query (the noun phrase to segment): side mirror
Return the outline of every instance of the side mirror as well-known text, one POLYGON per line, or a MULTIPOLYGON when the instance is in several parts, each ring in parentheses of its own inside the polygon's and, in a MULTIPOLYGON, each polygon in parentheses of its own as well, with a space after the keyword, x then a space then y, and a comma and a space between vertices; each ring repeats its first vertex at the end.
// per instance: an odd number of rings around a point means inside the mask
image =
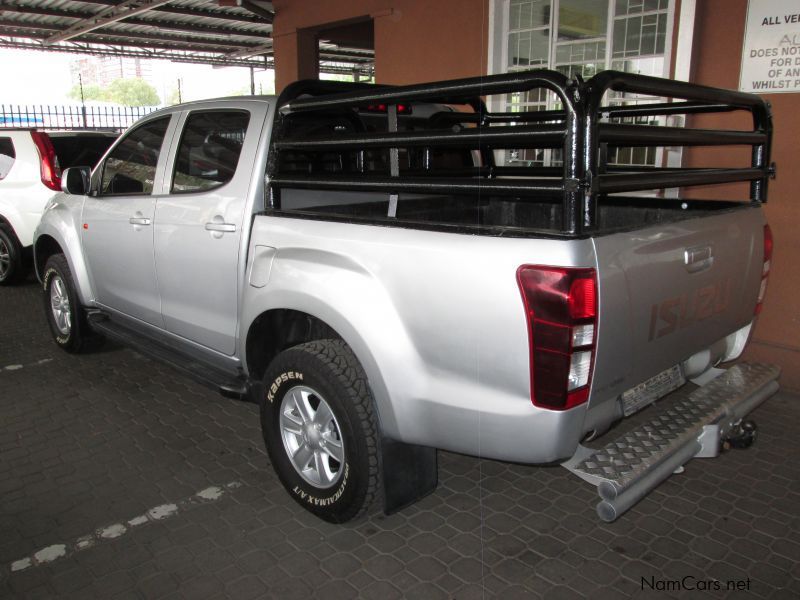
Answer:
POLYGON ((91 169, 88 167, 72 167, 64 170, 61 177, 61 190, 66 193, 72 195, 86 195, 89 191, 90 187, 91 169))

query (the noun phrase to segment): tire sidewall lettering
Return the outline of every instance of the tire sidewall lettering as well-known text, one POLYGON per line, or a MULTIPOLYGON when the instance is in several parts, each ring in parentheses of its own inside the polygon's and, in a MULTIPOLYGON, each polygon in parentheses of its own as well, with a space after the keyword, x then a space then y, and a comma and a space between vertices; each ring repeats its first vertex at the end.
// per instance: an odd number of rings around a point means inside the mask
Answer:
POLYGON ((282 384, 291 381, 304 381, 304 374, 295 370, 290 370, 282 373, 275 378, 266 390, 266 398, 269 403, 272 404, 282 384))
POLYGON ((320 507, 330 506, 336 503, 344 494, 348 483, 350 472, 349 462, 345 462, 342 482, 332 495, 320 497, 314 495, 305 490, 300 485, 296 485, 292 488, 292 492, 300 498, 304 502, 310 505, 320 507))
POLYGON ((58 270, 53 267, 48 268, 43 277, 43 283, 44 291, 47 291, 50 281, 51 277, 58 274, 58 270))

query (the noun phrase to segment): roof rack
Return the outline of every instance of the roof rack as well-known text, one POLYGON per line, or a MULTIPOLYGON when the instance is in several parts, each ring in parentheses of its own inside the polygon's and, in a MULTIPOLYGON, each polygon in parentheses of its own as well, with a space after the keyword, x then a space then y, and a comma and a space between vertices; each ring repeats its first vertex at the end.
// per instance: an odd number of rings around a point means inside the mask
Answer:
POLYGON ((414 192, 505 195, 523 199, 560 198, 562 232, 568 236, 590 231, 595 226, 597 203, 605 194, 750 180, 750 201, 766 202, 767 180, 774 172, 768 161, 772 130, 768 104, 758 96, 647 76, 611 71, 602 72, 585 82, 547 69, 506 74, 405 86, 376 86, 338 82, 299 82, 288 87, 279 98, 268 168, 271 195, 279 199, 281 188, 387 192, 396 202, 398 193, 414 192), (623 166, 608 164, 608 149, 618 147, 667 146, 714 146, 741 145, 752 147, 750 166, 742 168, 670 168, 655 166, 623 166), (398 157, 400 148, 444 149, 449 148, 479 151, 484 158, 482 165, 457 178, 432 170, 423 174, 400 171, 398 157), (326 135, 290 137, 285 126, 290 119, 316 115, 355 115, 375 105, 386 105, 387 131, 333 131, 326 135), (752 113, 752 130, 702 129, 644 125, 619 122, 625 118, 721 113, 743 110, 752 113), (360 154, 359 172, 347 174, 287 172, 281 168, 281 157, 290 152, 360 154), (557 96, 560 110, 489 113, 482 98, 488 95, 529 92, 539 89, 549 90, 557 96), (398 115, 397 106, 416 102, 469 105, 474 112, 441 111, 429 119, 437 128, 407 131, 398 130, 398 119, 414 117, 398 115), (561 166, 495 166, 491 149, 560 149, 561 166), (609 106, 601 104, 608 91, 643 94, 672 100, 638 105, 609 106), (369 148, 388 152, 387 173, 369 173, 364 167, 363 152, 369 148))

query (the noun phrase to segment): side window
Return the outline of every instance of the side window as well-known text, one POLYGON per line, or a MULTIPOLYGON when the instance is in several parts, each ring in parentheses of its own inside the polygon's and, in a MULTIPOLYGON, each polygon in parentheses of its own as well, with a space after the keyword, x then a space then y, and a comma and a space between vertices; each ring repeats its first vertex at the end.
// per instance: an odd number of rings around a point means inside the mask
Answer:
POLYGON ((11 139, 7 137, 0 137, 0 180, 4 179, 10 171, 15 161, 15 151, 13 143, 11 139))
POLYGON ((153 189, 157 164, 163 141, 170 117, 166 116, 147 123, 138 127, 127 134, 106 159, 103 167, 100 191, 100 195, 117 195, 150 194, 153 189))
POLYGON ((228 183, 235 174, 250 116, 247 111, 218 111, 192 112, 186 121, 178 149, 171 191, 175 193, 184 193, 210 190, 228 183))

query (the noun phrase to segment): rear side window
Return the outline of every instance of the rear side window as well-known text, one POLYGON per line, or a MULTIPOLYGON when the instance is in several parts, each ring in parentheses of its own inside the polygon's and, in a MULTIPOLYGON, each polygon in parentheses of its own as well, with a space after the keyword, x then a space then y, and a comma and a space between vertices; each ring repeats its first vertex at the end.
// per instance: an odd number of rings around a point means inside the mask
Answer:
POLYGON ((166 116, 146 123, 129 132, 107 157, 103 169, 100 189, 102 195, 118 195, 151 194, 153 189, 157 164, 163 141, 170 117, 166 116))
POLYGON ((247 111, 209 111, 191 113, 186 121, 178 149, 171 191, 175 193, 182 193, 206 191, 219 187, 229 182, 235 174, 250 116, 247 111))
POLYGON ((15 161, 15 149, 12 140, 7 137, 0 137, 0 180, 4 179, 10 171, 15 161))
POLYGON ((112 135, 68 135, 50 134, 51 141, 54 147, 59 164, 62 169, 79 166, 94 167, 116 138, 112 135))

